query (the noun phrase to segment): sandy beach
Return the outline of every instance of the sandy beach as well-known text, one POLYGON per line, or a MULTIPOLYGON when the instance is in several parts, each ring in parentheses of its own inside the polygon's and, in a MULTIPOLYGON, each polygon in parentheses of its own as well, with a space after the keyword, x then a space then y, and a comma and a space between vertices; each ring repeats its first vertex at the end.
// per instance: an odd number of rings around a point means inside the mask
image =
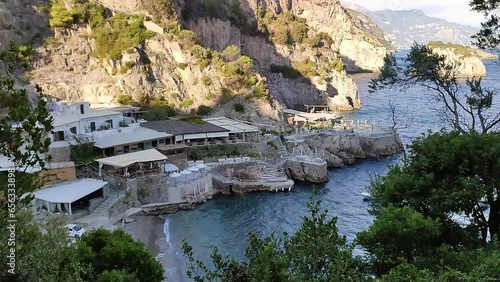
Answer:
POLYGON ((123 226, 124 230, 131 234, 133 238, 140 241, 144 243, 149 250, 156 256, 160 253, 160 248, 158 242, 158 240, 164 237, 163 230, 164 220, 158 216, 137 216, 134 221, 123 226))

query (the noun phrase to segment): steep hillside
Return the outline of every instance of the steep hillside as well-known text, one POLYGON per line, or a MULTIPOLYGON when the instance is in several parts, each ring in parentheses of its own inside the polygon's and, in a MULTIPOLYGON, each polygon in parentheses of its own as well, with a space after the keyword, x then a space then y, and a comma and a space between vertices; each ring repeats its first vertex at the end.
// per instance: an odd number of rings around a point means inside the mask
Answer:
POLYGON ((10 2, 7 12, 1 9, 0 30, 6 35, 3 44, 11 39, 23 43, 30 43, 37 47, 36 59, 26 77, 39 84, 51 95, 69 100, 85 100, 95 103, 148 103, 169 105, 185 112, 195 111, 201 106, 215 107, 240 97, 250 110, 239 114, 240 118, 254 120, 278 118, 278 110, 281 104, 299 109, 303 104, 326 103, 341 110, 350 110, 361 107, 356 86, 344 70, 376 70, 387 50, 382 39, 369 35, 373 30, 358 26, 363 21, 355 20, 337 2, 313 1, 291 1, 286 7, 277 1, 269 1, 258 7, 256 0, 237 2, 165 0, 100 0, 98 4, 81 0, 22 0, 22 2, 10 2), (36 21, 23 21, 23 14, 32 14, 36 21), (16 30, 20 27, 25 31, 16 30))
POLYGON ((459 44, 445 43, 438 41, 428 42, 427 45, 434 53, 445 56, 448 61, 456 65, 457 76, 462 78, 485 77, 487 74, 486 68, 482 61, 488 59, 497 59, 497 57, 484 51, 466 46, 459 45, 459 44))
POLYGON ((370 11, 358 5, 347 3, 345 5, 351 9, 364 13, 374 20, 381 29, 387 34, 386 38, 393 43, 394 46, 399 49, 409 49, 414 42, 425 44, 431 41, 437 41, 450 42, 468 46, 471 45, 471 36, 477 33, 479 29, 471 26, 462 25, 426 15, 422 10, 400 10, 396 11, 390 10, 374 11, 370 11))

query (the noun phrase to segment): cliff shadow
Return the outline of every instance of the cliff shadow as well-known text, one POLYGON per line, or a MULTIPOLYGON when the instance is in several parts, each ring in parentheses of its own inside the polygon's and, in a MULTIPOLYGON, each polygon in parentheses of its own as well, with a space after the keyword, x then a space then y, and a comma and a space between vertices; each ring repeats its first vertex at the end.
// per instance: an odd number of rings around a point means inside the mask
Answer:
MULTIPOLYGON (((184 27, 195 32, 203 46, 210 49, 220 51, 224 50, 227 46, 234 45, 238 46, 242 54, 252 58, 254 69, 266 77, 267 84, 272 97, 288 107, 302 110, 305 104, 326 104, 325 97, 338 95, 336 89, 330 85, 320 89, 312 82, 311 78, 305 76, 294 68, 292 64, 292 58, 294 54, 298 54, 299 46, 286 44, 278 46, 271 41, 269 32, 258 28, 258 20, 257 9, 247 0, 243 0, 226 4, 222 1, 215 1, 211 5, 203 4, 201 0, 193 0, 186 4, 180 15, 184 27), (289 52, 288 56, 282 54, 289 52)), ((292 9, 291 4, 286 7, 276 6, 273 12, 278 13, 292 9)), ((261 12, 269 7, 263 6, 261 12)))

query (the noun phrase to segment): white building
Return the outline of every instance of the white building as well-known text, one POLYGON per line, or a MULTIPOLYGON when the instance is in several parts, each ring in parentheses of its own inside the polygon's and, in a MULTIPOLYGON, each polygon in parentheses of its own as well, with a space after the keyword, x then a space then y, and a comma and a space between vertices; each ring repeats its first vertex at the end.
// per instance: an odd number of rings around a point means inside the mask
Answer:
MULTIPOLYGON (((70 141, 74 140, 74 135, 79 135, 96 131, 118 128, 125 121, 122 113, 120 112, 105 110, 98 110, 90 109, 90 103, 86 102, 81 102, 72 104, 65 102, 53 102, 48 104, 51 114, 54 119, 54 128, 51 137, 52 142, 63 141, 70 141)), ((131 120, 129 117, 129 123, 131 120)))

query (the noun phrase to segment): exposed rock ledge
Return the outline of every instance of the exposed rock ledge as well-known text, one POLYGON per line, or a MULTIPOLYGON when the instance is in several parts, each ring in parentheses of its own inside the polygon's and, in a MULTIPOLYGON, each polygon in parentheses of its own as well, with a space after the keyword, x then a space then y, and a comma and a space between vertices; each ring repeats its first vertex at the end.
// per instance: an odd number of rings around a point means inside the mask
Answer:
POLYGON ((327 162, 329 167, 341 167, 345 164, 351 164, 355 163, 356 159, 377 158, 384 156, 388 156, 402 152, 402 144, 398 135, 389 130, 384 132, 379 132, 372 134, 357 132, 344 132, 340 131, 326 132, 321 133, 304 137, 304 142, 297 143, 289 142, 287 146, 289 150, 293 150, 295 152, 299 152, 304 155, 323 157, 327 162))
POLYGON ((312 183, 322 183, 328 181, 328 176, 327 163, 323 160, 319 159, 319 161, 308 160, 304 159, 302 161, 299 157, 292 159, 288 159, 285 163, 285 170, 288 176, 294 179, 301 181, 308 181, 312 183))
POLYGON ((446 56, 448 63, 458 64, 458 77, 462 78, 483 77, 487 76, 486 68, 482 60, 489 59, 496 59, 496 56, 480 50, 469 48, 471 55, 464 56, 458 52, 453 48, 439 48, 433 47, 432 49, 434 53, 446 56))

